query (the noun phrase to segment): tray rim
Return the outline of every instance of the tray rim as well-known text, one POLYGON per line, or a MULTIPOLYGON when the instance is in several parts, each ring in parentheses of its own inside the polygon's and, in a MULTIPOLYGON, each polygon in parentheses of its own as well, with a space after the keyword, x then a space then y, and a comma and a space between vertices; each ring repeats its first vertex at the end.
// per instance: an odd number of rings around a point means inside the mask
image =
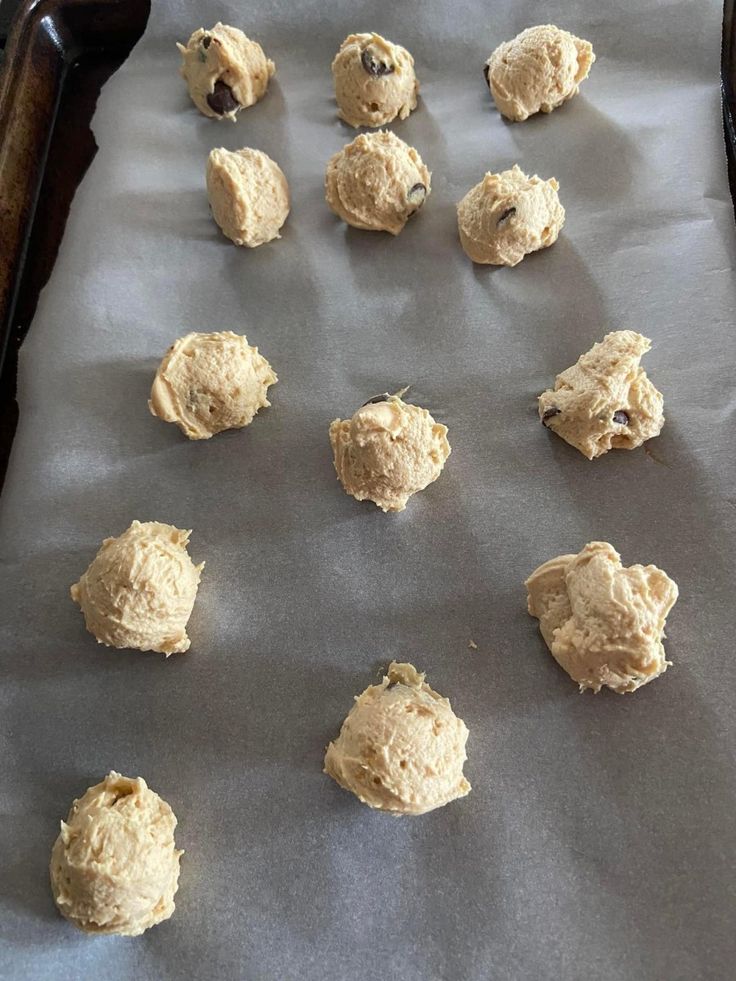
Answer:
POLYGON ((0 72, 0 492, 3 483, 19 413, 15 397, 18 351, 30 326, 40 291, 51 274, 72 199, 97 148, 90 134, 91 154, 54 167, 55 173, 50 173, 48 154, 63 128, 64 100, 70 88, 80 88, 89 77, 90 95, 83 122, 88 129, 100 87, 125 59, 143 34, 150 13, 151 0, 20 0, 11 22, 0 72), (42 192, 48 201, 60 201, 49 235, 38 219, 38 207, 42 192), (59 185, 61 175, 68 192, 58 196, 48 189, 59 185), (33 254, 29 248, 35 235, 44 254, 33 254), (73 86, 69 86, 70 68, 75 68, 73 86), (99 65, 107 65, 102 80, 99 65), (84 71, 93 62, 97 70, 84 71))

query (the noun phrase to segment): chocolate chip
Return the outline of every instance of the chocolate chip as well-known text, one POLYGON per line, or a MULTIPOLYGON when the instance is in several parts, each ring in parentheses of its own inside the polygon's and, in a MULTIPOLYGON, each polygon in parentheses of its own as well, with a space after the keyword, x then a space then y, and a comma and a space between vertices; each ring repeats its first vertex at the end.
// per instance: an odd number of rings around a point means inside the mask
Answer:
POLYGON ((616 410, 613 415, 613 422, 619 425, 629 425, 630 420, 629 416, 626 411, 622 410, 616 410))
POLYGON ((407 200, 416 209, 420 207, 424 202, 426 195, 426 186, 422 183, 415 183, 410 189, 407 194, 407 200))
POLYGON ((390 397, 389 393, 383 393, 383 394, 375 396, 370 399, 364 403, 361 407, 372 404, 376 404, 381 403, 387 401, 390 397))
POLYGON ((232 90, 227 84, 219 79, 215 84, 213 92, 207 96, 207 103, 212 110, 219 115, 224 115, 233 111, 239 108, 239 104, 233 95, 232 90))
POLYGON ((498 219, 497 226, 499 226, 507 221, 510 217, 516 213, 516 207, 512 207, 505 210, 498 219))
POLYGON ((490 66, 486 63, 483 68, 483 74, 485 78, 486 83, 490 85, 489 78, 490 66))
POLYGON ((557 415, 561 413, 560 409, 556 407, 552 407, 544 411, 541 421, 543 425, 547 426, 548 420, 557 415))
POLYGON ((207 49, 210 45, 212 41, 212 37, 209 35, 205 35, 202 40, 201 44, 204 49, 207 49))
POLYGON ((385 63, 375 56, 369 48, 365 48, 362 53, 361 60, 364 70, 370 75, 374 77, 379 77, 393 73, 395 70, 394 66, 385 63))

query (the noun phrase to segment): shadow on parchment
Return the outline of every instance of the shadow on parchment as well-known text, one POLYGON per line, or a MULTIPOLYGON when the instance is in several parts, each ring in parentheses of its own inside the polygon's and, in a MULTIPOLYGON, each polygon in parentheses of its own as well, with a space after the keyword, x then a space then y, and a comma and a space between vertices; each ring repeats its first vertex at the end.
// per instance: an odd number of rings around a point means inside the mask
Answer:
POLYGON ((110 198, 108 206, 112 220, 122 225, 130 225, 156 235, 164 242, 170 239, 179 241, 183 238, 202 242, 219 243, 230 248, 237 248, 221 232, 211 215, 207 201, 203 168, 202 190, 132 191, 119 192, 110 198))
MULTIPOLYGON (((582 93, 550 113, 538 113, 519 123, 500 118, 518 151, 519 164, 526 172, 538 171, 543 178, 567 173, 571 161, 585 160, 585 166, 576 169, 574 185, 562 179, 560 193, 563 204, 574 199, 584 200, 589 207, 609 208, 612 202, 625 197, 628 193, 641 158, 635 143, 625 129, 590 102, 582 93), (543 157, 539 153, 540 139, 544 148, 543 157), (533 165, 524 166, 524 160, 536 161, 533 165)), ((489 105, 491 114, 499 115, 486 91, 485 105, 489 105)))
MULTIPOLYGON (((717 549, 704 549, 702 542, 715 540, 719 521, 713 516, 707 476, 689 454, 675 419, 669 418, 660 437, 635 451, 610 453, 591 464, 576 451, 546 432, 539 437, 549 443, 546 466, 556 497, 564 497, 563 510, 577 513, 581 541, 563 540, 539 561, 597 538, 613 542, 625 565, 653 562, 668 572, 680 586, 680 598, 668 617, 666 652, 672 663, 666 674, 630 697, 604 692, 569 700, 566 719, 568 738, 548 737, 543 760, 550 773, 545 804, 548 817, 582 889, 602 903, 597 918, 621 916, 633 949, 644 958, 654 945, 684 955, 695 943, 701 951, 721 949, 731 935, 726 911, 733 888, 727 866, 721 860, 724 837, 733 836, 736 783, 728 756, 721 748, 719 711, 708 703, 706 677, 728 676, 730 653, 708 650, 708 663, 690 664, 692 652, 703 651, 711 619, 729 607, 728 572, 717 549), (572 806, 568 787, 578 771, 581 791, 572 806)), ((553 661, 530 618, 523 644, 529 654, 534 646, 567 685, 572 685, 553 661)), ((523 551, 531 551, 534 528, 524 533, 523 551)), ((535 507, 538 523, 547 524, 543 509, 535 507)))

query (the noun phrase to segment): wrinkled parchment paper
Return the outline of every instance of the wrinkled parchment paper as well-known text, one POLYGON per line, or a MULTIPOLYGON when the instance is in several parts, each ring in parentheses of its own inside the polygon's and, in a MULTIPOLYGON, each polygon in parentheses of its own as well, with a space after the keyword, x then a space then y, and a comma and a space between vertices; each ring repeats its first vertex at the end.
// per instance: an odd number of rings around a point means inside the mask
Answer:
POLYGON ((285 2, 156 4, 145 38, 103 92, 93 125, 100 150, 76 197, 59 257, 20 358, 20 424, 1 506, 2 593, 0 975, 14 979, 244 979, 263 980, 709 979, 730 977, 734 965, 735 667, 732 613, 734 530, 734 219, 727 186, 719 103, 720 9, 711 3, 367 3, 285 2), (46 868, 58 824, 73 800, 111 768, 143 777, 175 808, 184 855, 175 916, 137 940, 84 937, 56 915, 46 868), (632 697, 582 695, 551 659, 525 609, 524 578, 541 562, 593 539, 611 540, 627 564, 655 562, 679 583, 682 595, 669 620, 668 674, 632 697), (420 819, 397 819, 367 810, 320 772, 325 748, 358 694, 392 658, 413 660, 468 724, 470 797, 420 819), (345 228, 322 200, 325 163, 355 133, 335 119, 329 63, 345 34, 374 28, 414 54, 423 98, 409 120, 390 127, 420 152, 433 173, 431 198, 398 239, 345 228), (191 555, 207 564, 190 628, 192 651, 172 658, 106 650, 89 635, 67 592, 106 536, 120 534, 134 517, 192 528, 191 555), (666 427, 646 451, 614 452, 592 464, 538 424, 534 398, 591 344, 617 327, 639 329, 655 342, 645 367, 665 396, 666 427), (405 386, 448 427, 453 451, 443 476, 396 517, 345 496, 334 476, 327 426, 378 392, 405 386), (196 444, 148 414, 146 400, 156 364, 173 339, 189 330, 244 331, 280 374, 271 402, 248 429, 196 444), (455 203, 484 173, 513 165, 559 180, 568 219, 559 243, 511 270, 473 267, 456 241, 455 203), (481 66, 495 45, 529 24, 552 21, 593 41, 598 59, 580 95, 554 114, 513 125, 498 118, 483 82, 481 66), (294 205, 281 240, 250 252, 227 243, 210 219, 204 188, 205 155, 217 145, 260 147, 280 163, 291 184, 294 205), (175 42, 220 18, 261 41, 278 69, 266 98, 231 125, 198 116, 179 77, 175 42))

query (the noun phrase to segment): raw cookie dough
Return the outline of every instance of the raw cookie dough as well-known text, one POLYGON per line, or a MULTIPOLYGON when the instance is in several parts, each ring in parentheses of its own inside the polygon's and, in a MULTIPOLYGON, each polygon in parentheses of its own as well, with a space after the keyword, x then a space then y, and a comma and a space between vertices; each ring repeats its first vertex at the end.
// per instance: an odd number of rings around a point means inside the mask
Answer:
POLYGON ((329 432, 337 474, 346 492, 360 501, 371 500, 385 512, 403 511, 409 498, 438 478, 451 451, 446 435, 447 427, 436 422, 427 410, 404 402, 397 396, 385 396, 371 401, 357 410, 351 419, 332 421, 329 432))
POLYGON ((238 111, 255 103, 266 93, 270 77, 275 73, 274 62, 266 58, 260 44, 251 40, 240 30, 218 22, 211 30, 198 29, 191 36, 186 46, 176 43, 182 57, 180 73, 187 83, 190 96, 200 112, 209 117, 234 121, 238 111))
POLYGON ((105 539, 96 556, 78 582, 71 587, 71 597, 82 609, 87 629, 105 646, 160 652, 168 655, 187 651, 191 642, 185 630, 195 601, 204 563, 195 567, 186 549, 191 531, 182 531, 166 523, 134 521, 120 537, 105 539))
POLYGON ((382 131, 372 134, 361 134, 332 157, 328 163, 325 182, 327 202, 333 211, 343 220, 356 228, 389 232, 394 235, 399 234, 408 220, 422 205, 430 192, 430 173, 416 150, 390 132, 382 131))
POLYGON ((256 247, 280 237, 279 232, 289 214, 290 200, 288 183, 280 167, 262 151, 249 148, 231 151, 221 147, 211 150, 208 158, 206 176, 208 197, 213 216, 223 233, 237 245, 256 247))
POLYGON ((206 439, 227 429, 247 426, 261 407, 268 407, 267 388, 278 380, 268 361, 247 343, 247 337, 228 331, 212 333, 191 333, 177 340, 168 350, 157 371, 148 405, 152 414, 168 422, 175 422, 189 439, 206 439))
POLYGON ((78 928, 88 933, 136 936, 171 916, 175 909, 174 898, 178 885, 181 851, 175 848, 174 832, 177 822, 170 806, 148 787, 142 778, 131 779, 112 771, 101 783, 89 788, 81 798, 75 801, 53 847, 50 866, 52 893, 60 912, 78 928))
POLYGON ((640 365, 640 358, 652 347, 649 339, 633 331, 625 330, 610 333, 579 358, 578 362, 557 376, 554 387, 539 396, 539 416, 544 425, 592 460, 613 448, 633 449, 660 433, 664 423, 662 395, 653 385, 640 365))
POLYGON ((526 581, 529 613, 539 619, 540 630, 553 656, 582 690, 589 688, 597 693, 604 685, 618 693, 632 692, 662 674, 669 665, 662 644, 666 617, 679 596, 677 585, 655 565, 622 567, 619 555, 609 543, 592 541, 578 553, 558 556, 538 567, 526 581))
POLYGON ((485 77, 499 112, 512 121, 522 121, 538 111, 549 113, 577 94, 580 84, 588 75, 595 56, 590 43, 552 25, 540 25, 523 31, 511 41, 501 44, 488 59, 484 68, 485 77))
POLYGON ((338 738, 327 747, 324 772, 370 807, 398 814, 419 815, 435 809, 469 793, 471 786, 463 774, 468 733, 465 723, 455 715, 448 700, 437 693, 424 681, 425 677, 410 664, 392 662, 381 684, 370 686, 359 696, 343 724, 338 738))
POLYGON ((536 175, 530 178, 515 164, 512 169, 496 174, 488 172, 481 181, 470 190, 457 206, 459 235, 466 254, 476 263, 515 266, 528 254, 551 245, 555 242, 564 224, 565 212, 558 198, 558 183, 556 179, 542 180, 536 175))
POLYGON ((407 50, 374 33, 349 35, 343 42, 332 64, 332 70, 339 117, 353 127, 376 127, 385 125, 397 117, 404 119, 416 108, 419 86, 415 75, 413 58, 407 50))

